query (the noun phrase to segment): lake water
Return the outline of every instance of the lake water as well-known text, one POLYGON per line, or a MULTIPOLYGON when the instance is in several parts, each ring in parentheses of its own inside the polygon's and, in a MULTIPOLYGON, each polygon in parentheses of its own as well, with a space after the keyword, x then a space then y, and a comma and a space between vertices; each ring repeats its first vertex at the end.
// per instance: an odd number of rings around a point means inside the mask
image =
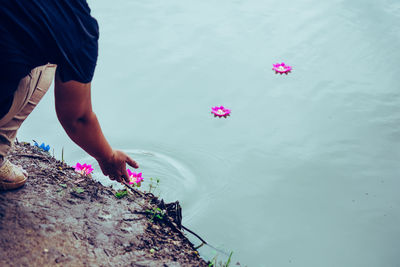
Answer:
MULTIPOLYGON (((183 224, 196 232, 214 246, 227 252, 234 251, 233 263, 240 262, 242 266, 303 267, 400 267, 400 63, 400 2, 396 0, 326 0, 283 1, 261 0, 180 1, 176 0, 115 1, 91 0, 90 4, 101 30, 99 59, 93 86, 93 104, 106 136, 114 147, 125 150, 140 164, 145 179, 152 177, 161 179, 160 194, 168 201, 179 200, 183 207, 183 224), (276 75, 271 69, 273 63, 284 61, 295 69, 288 75, 276 75), (233 110, 227 119, 214 118, 210 112, 214 105, 223 105, 233 110)), ((65 147, 65 159, 71 164, 94 161, 68 139, 55 117, 53 94, 51 90, 20 130, 19 140, 35 140, 48 143, 54 148, 56 157, 61 158, 61 148, 65 147)), ((209 260, 215 254, 209 246, 199 250, 209 260)), ((95 178, 110 184, 96 167, 95 178)), ((190 237, 195 244, 200 244, 196 238, 190 237)), ((219 259, 226 258, 219 252, 219 259)))

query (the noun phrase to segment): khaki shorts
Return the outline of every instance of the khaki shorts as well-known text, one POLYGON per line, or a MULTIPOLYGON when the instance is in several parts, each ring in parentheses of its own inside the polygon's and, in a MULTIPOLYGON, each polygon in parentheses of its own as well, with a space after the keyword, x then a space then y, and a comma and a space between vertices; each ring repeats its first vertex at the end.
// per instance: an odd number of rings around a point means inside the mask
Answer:
POLYGON ((23 122, 33 110, 48 90, 54 78, 57 65, 52 64, 48 64, 34 68, 28 75, 21 80, 15 93, 14 96, 13 102, 9 111, 4 117, 0 119, 0 157, 6 157, 15 139, 18 130, 23 122))

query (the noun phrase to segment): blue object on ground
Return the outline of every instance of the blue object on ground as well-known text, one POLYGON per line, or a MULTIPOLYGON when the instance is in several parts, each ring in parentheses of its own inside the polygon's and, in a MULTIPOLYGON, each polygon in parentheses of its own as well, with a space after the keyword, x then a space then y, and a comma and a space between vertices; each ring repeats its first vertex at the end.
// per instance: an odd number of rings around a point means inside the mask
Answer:
POLYGON ((34 144, 35 146, 40 148, 47 152, 50 150, 50 146, 48 144, 46 147, 45 143, 43 143, 39 146, 37 142, 34 142, 34 144))

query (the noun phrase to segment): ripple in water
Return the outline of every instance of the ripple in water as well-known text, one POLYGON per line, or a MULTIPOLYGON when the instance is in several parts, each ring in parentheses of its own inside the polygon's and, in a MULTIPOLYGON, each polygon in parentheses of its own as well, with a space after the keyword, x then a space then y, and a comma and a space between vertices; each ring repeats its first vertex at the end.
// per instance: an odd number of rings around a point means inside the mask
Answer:
MULTIPOLYGON (((153 193, 168 202, 179 200, 183 210, 185 223, 191 220, 197 215, 202 212, 209 202, 209 199, 206 194, 202 194, 198 189, 200 182, 190 168, 182 162, 166 154, 152 151, 135 149, 122 150, 139 163, 140 168, 135 172, 142 172, 144 179, 140 190, 149 192, 150 178, 159 179, 160 183, 158 189, 153 193)), ((94 179, 98 180, 105 186, 112 186, 116 189, 123 189, 123 186, 116 182, 112 181, 107 177, 103 175, 99 166, 91 156, 81 158, 80 162, 91 164, 95 168, 93 175, 94 179)), ((131 166, 130 170, 135 170, 131 166)))

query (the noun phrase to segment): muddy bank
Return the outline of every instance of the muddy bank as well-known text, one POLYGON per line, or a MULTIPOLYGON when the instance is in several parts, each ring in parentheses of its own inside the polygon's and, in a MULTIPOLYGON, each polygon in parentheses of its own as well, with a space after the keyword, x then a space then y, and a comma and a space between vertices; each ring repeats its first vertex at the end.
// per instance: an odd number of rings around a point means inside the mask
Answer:
POLYGON ((91 179, 84 179, 70 167, 53 158, 47 153, 28 144, 16 144, 10 156, 10 161, 23 166, 29 173, 29 179, 23 188, 8 192, 0 192, 0 266, 208 266, 185 236, 180 232, 172 217, 163 216, 162 220, 150 219, 149 210, 156 210, 160 203, 150 195, 145 195, 139 192, 130 194, 120 199, 116 198, 115 191, 100 184, 91 179))

